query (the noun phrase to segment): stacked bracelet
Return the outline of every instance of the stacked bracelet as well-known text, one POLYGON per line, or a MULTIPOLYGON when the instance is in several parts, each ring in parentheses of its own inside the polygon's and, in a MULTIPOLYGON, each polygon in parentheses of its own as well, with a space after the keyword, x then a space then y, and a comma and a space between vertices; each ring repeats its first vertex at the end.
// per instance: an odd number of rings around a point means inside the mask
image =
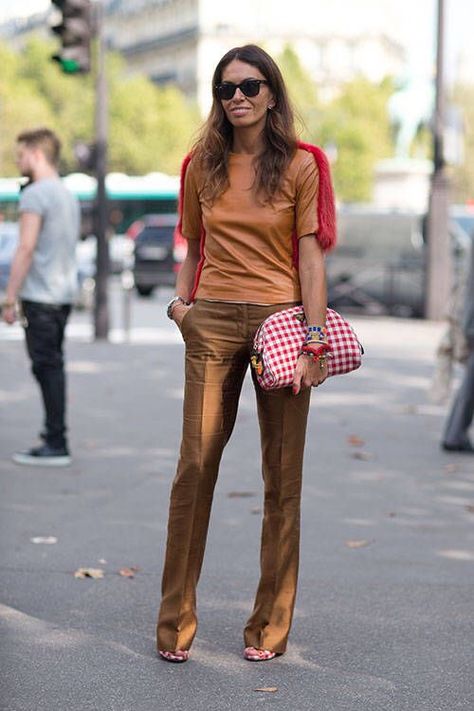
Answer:
POLYGON ((309 326, 307 334, 305 338, 304 344, 327 344, 328 340, 327 332, 327 328, 324 326, 309 326))
POLYGON ((301 350, 299 355, 303 355, 311 357, 314 361, 325 362, 327 358, 327 354, 330 349, 329 345, 327 343, 317 342, 319 343, 313 342, 315 343, 304 343, 301 350))
POLYGON ((316 337, 319 341, 327 341, 327 330, 326 326, 308 326, 308 335, 312 338, 316 337))

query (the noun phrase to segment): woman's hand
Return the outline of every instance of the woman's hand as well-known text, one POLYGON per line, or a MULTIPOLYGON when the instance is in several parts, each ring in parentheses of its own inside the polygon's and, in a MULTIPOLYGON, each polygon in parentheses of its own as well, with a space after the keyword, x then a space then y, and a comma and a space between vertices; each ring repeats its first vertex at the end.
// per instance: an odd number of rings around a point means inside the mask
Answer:
POLYGON ((327 363, 321 364, 319 360, 314 361, 313 358, 304 355, 300 355, 296 366, 293 381, 293 394, 296 395, 302 390, 300 389, 313 386, 317 386, 324 382, 328 375, 328 368, 327 363))
POLYGON ((178 302, 174 307, 172 311, 172 317, 175 322, 181 331, 181 325, 185 315, 193 306, 184 304, 178 302))

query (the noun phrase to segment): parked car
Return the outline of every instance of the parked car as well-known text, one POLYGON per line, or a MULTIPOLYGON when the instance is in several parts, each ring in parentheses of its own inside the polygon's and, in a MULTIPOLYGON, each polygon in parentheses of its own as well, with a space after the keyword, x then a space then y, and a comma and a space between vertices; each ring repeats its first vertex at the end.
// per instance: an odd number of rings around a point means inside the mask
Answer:
POLYGON ((474 237, 474 204, 468 204, 464 205, 460 204, 453 204, 450 209, 450 215, 470 237, 474 237))
POLYGON ((0 290, 4 290, 7 285, 9 277, 12 259, 17 247, 19 238, 19 232, 18 223, 14 222, 8 222, 0 221, 0 290))
MULTIPOLYGON (((424 215, 417 212, 378 210, 371 206, 354 205, 341 208, 338 213, 338 246, 327 258, 328 294, 329 303, 336 308, 343 307, 356 308, 375 313, 389 313, 394 315, 422 317, 425 310, 426 248, 424 229, 425 221, 424 215)), ((469 252, 471 240, 456 220, 450 219, 449 225, 454 267, 457 273, 469 252)))
POLYGON ((178 218, 177 214, 158 214, 156 215, 147 215, 142 218, 144 227, 136 236, 134 242, 134 264, 133 271, 136 290, 141 296, 150 296, 155 288, 162 286, 174 286, 176 279, 176 275, 186 255, 187 244, 183 238, 175 234, 175 230, 178 218))

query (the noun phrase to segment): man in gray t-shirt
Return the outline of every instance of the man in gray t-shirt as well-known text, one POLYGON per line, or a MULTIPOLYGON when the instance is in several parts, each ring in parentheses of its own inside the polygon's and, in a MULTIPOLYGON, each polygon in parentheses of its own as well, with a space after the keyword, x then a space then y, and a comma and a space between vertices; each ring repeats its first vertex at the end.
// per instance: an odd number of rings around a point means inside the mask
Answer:
POLYGON ((20 241, 13 260, 2 311, 4 320, 10 324, 16 320, 16 300, 21 299, 27 348, 32 364, 32 371, 40 386, 45 414, 44 426, 41 435, 44 444, 14 455, 14 461, 21 464, 60 466, 69 464, 71 460, 67 444, 65 419, 66 399, 63 347, 64 332, 77 287, 76 247, 80 225, 80 214, 78 201, 64 186, 57 172, 61 143, 50 129, 39 129, 21 133, 17 139, 17 161, 20 172, 31 181, 23 190, 20 199, 20 241))

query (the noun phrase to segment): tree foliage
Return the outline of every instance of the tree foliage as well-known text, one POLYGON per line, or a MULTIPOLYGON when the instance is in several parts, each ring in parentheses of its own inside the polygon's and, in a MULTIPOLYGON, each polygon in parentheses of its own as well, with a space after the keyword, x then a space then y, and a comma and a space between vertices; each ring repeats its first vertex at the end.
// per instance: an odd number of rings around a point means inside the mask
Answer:
POLYGON ((392 90, 391 83, 388 79, 380 84, 374 84, 363 78, 357 78, 346 84, 338 97, 325 107, 318 125, 314 127, 311 138, 318 140, 324 145, 334 145, 337 150, 337 159, 334 166, 334 178, 337 193, 346 201, 366 201, 371 200, 375 166, 378 161, 393 155, 393 141, 387 107, 387 103, 392 90))
MULTIPOLYGON (((360 77, 342 86, 333 101, 323 103, 319 97, 317 86, 291 47, 287 46, 278 59, 297 113, 299 131, 302 138, 327 148, 334 147, 338 153, 332 167, 338 198, 344 201, 365 201, 371 198, 375 164, 378 160, 393 155, 393 144, 387 106, 393 87, 390 79, 376 85, 360 77)), ((78 170, 73 148, 76 142, 92 143, 94 136, 94 105, 95 95, 92 76, 65 76, 50 58, 56 47, 55 41, 34 39, 19 53, 0 43, 0 175, 15 175, 14 149, 16 135, 23 130, 46 124, 57 132, 63 143, 63 172, 78 170)), ((123 58, 110 52, 106 61, 109 86, 109 170, 139 174, 154 171, 177 173, 183 156, 188 150, 201 120, 196 105, 190 103, 179 89, 173 86, 158 87, 142 75, 127 75, 123 58)), ((466 128, 464 165, 453 169, 455 199, 462 201, 474 197, 474 87, 457 87, 453 101, 462 109, 466 128)), ((414 142, 413 155, 429 152, 431 139, 425 133, 414 142)))
MULTIPOLYGON (((95 96, 92 76, 65 76, 50 58, 56 44, 34 38, 19 54, 0 43, 0 120, 2 128, 0 135, 0 175, 15 175, 14 151, 15 139, 20 131, 44 125, 58 132, 63 144, 61 169, 67 173, 78 169, 74 153, 74 143, 79 142, 91 143, 94 138, 94 104, 95 96)), ((176 87, 158 87, 143 76, 126 76, 123 60, 118 55, 110 53, 107 59, 107 71, 109 87, 109 119, 110 125, 109 170, 139 174, 155 171, 177 173, 183 156, 189 148, 191 139, 199 123, 198 109, 188 101, 176 87)))
POLYGON ((474 201, 474 85, 456 87, 453 93, 453 103, 462 111, 464 126, 464 161, 462 165, 454 167, 453 171, 453 199, 458 202, 474 201))
POLYGON ((332 166, 335 185, 338 196, 343 201, 365 201, 371 198, 375 165, 377 161, 393 154, 393 143, 387 105, 389 97, 393 90, 392 83, 388 80, 376 85, 361 77, 347 83, 333 100, 325 104, 318 100, 317 87, 291 47, 287 46, 278 60, 292 100, 302 124, 301 137, 327 149, 331 147, 337 156, 332 166))

